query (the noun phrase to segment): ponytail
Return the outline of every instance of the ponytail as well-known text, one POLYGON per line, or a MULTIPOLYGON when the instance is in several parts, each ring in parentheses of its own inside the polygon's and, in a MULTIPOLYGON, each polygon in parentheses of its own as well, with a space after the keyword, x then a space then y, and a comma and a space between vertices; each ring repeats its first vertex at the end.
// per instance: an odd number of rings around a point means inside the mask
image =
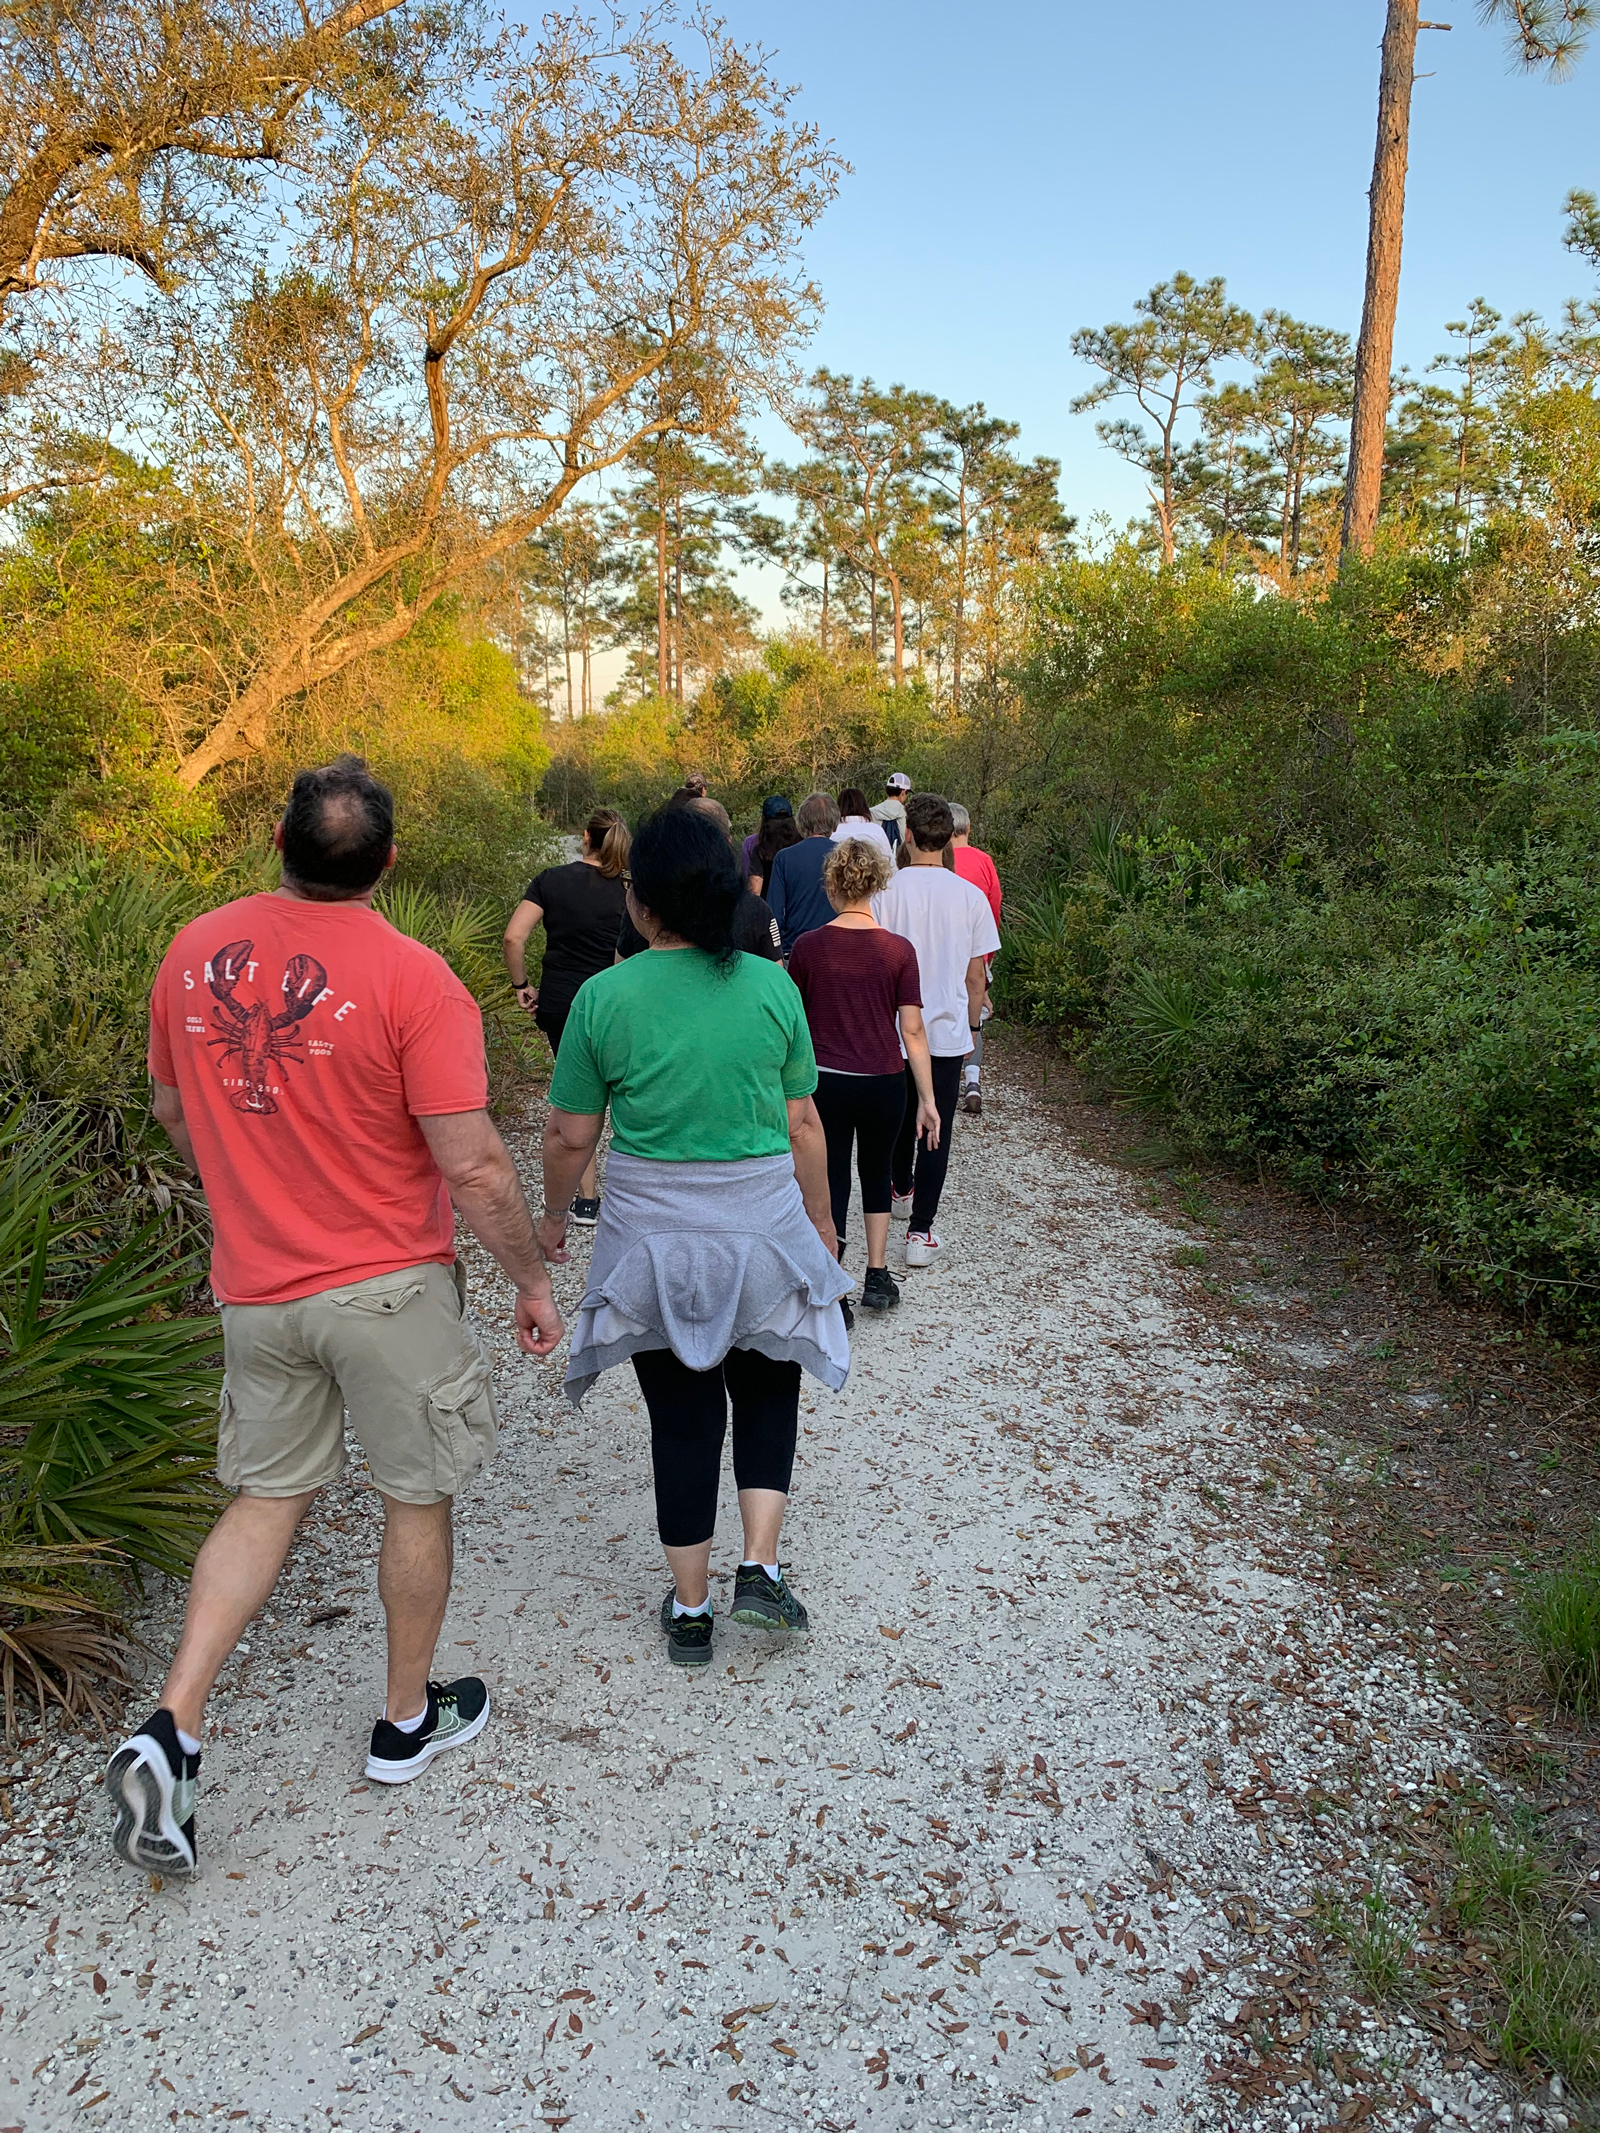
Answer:
POLYGON ((599 870, 603 877, 614 879, 621 877, 628 868, 631 838, 622 816, 612 809, 602 807, 592 814, 585 827, 585 839, 598 861, 599 870))

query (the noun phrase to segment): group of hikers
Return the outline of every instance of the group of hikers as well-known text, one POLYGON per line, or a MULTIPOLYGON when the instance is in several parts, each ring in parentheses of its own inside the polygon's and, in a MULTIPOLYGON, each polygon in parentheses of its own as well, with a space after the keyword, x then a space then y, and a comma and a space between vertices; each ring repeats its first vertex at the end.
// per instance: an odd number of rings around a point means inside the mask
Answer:
POLYGON ((384 1502, 378 1585, 387 1625, 387 1691, 365 1763, 369 1781, 400 1784, 482 1731, 491 1707, 483 1680, 429 1678, 452 1579, 452 1500, 495 1453, 498 1426, 488 1367, 466 1321, 457 1214, 510 1278, 518 1349, 542 1358, 564 1337, 548 1269, 567 1261, 572 1224, 596 1230, 564 1379, 575 1406, 604 1369, 631 1361, 649 1416, 658 1531, 672 1579, 660 1615, 668 1659, 685 1667, 709 1662, 715 1633, 708 1574, 729 1411, 743 1543, 730 1612, 733 1621, 785 1635, 807 1630, 808 1612, 784 1576, 780 1538, 795 1458, 802 1370, 836 1390, 849 1373, 852 1281, 841 1266, 854 1162, 867 1241, 861 1306, 883 1312, 901 1300, 887 1257, 891 1221, 905 1219, 904 1265, 931 1266, 955 1112, 981 1110, 981 1046, 1001 900, 993 861, 971 845, 967 811, 893 773, 876 807, 856 788, 764 801, 759 828, 736 846, 728 813, 693 776, 632 834, 614 809, 590 816, 577 858, 533 879, 504 933, 508 977, 554 1053, 537 1214, 489 1114, 481 1013, 443 958, 389 925, 374 903, 396 856, 393 798, 357 757, 298 774, 276 830, 282 884, 203 915, 176 935, 152 988, 149 1058, 156 1116, 208 1195, 225 1357, 217 1473, 235 1494, 197 1556, 182 1635, 154 1713, 113 1753, 106 1776, 116 1852, 141 1869, 192 1875, 204 1705, 221 1668, 276 1585, 300 1519, 344 1467, 347 1424, 384 1502), (544 928, 539 983, 528 981, 527 949, 544 928))

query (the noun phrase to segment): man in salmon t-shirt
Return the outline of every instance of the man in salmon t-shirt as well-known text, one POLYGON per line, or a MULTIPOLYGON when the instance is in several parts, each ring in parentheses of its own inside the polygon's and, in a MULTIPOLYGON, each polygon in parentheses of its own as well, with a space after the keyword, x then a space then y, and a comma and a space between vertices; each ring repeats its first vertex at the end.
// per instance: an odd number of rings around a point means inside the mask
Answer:
MULTIPOLYGON (((990 904, 996 927, 1000 925, 1002 904, 1001 882, 990 854, 970 845, 970 814, 962 804, 951 802, 951 813, 956 825, 951 854, 956 875, 978 888, 990 904)), ((990 1018, 991 1008, 986 994, 978 1028, 973 1034, 973 1050, 963 1068, 962 1112, 968 1115, 982 1115, 980 1080, 984 1043, 982 1024, 990 1018)), ((993 956, 987 962, 992 970, 993 956)))
POLYGON ((214 1228, 212 1283, 222 1311, 225 1373, 219 1428, 218 1476, 238 1493, 199 1552, 182 1637, 154 1716, 117 1749, 107 1772, 115 1850, 131 1864, 166 1873, 196 1871, 194 1812, 204 1705, 219 1669, 275 1586, 296 1528, 319 1490, 342 1473, 347 1412, 385 1506, 378 1583, 388 1628, 387 1699, 365 1765, 369 1780, 401 1783, 488 1722, 488 1689, 474 1677, 439 1685, 428 1678, 452 1578, 451 1500, 495 1452, 496 1419, 486 1362, 464 1322, 451 1202, 514 1283, 516 1342, 527 1355, 550 1354, 563 1331, 520 1181, 488 1114, 482 1022, 472 997, 437 954, 392 928, 372 900, 394 858, 392 797, 356 757, 298 774, 275 837, 283 859, 282 887, 225 906, 186 925, 169 949, 152 990, 149 1058, 157 1117, 206 1190, 214 1228))

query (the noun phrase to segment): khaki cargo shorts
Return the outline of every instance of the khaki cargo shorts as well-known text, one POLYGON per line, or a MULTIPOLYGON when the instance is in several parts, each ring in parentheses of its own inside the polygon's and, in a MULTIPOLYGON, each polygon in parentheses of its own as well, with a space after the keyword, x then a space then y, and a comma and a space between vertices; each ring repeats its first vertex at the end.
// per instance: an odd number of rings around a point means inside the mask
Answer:
POLYGON ((455 1268, 423 1264, 279 1304, 222 1306, 225 1372, 219 1423, 218 1474, 223 1483, 250 1496, 277 1498, 305 1493, 337 1480, 345 1465, 344 1418, 346 1410, 379 1492, 400 1502, 425 1506, 456 1495, 493 1457, 498 1438, 488 1365, 463 1321, 464 1287, 455 1268))

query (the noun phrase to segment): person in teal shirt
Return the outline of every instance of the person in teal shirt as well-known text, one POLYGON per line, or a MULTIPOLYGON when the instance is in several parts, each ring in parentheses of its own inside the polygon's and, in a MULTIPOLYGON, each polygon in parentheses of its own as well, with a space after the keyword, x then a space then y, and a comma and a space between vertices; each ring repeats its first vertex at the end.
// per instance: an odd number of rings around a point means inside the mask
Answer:
POLYGON ((680 808, 645 822, 633 842, 628 912, 650 949, 588 980, 574 998, 550 1091, 540 1243, 549 1259, 565 1259, 566 1205, 610 1105, 613 1142, 587 1286, 574 1325, 566 1388, 576 1404, 603 1369, 631 1360, 650 1415, 658 1528, 674 1583, 660 1610, 670 1660, 699 1666, 712 1657, 713 1622, 708 1579, 729 1406, 744 1545, 731 1611, 734 1621, 790 1635, 809 1628, 809 1615, 782 1575, 779 1544, 796 1451, 801 1368, 836 1390, 848 1375, 849 1351, 841 1302, 851 1285, 840 1269, 827 1185, 825 1141, 812 1098, 818 1075, 800 994, 780 966, 734 948, 732 926, 741 891, 731 848, 714 824, 680 808))

